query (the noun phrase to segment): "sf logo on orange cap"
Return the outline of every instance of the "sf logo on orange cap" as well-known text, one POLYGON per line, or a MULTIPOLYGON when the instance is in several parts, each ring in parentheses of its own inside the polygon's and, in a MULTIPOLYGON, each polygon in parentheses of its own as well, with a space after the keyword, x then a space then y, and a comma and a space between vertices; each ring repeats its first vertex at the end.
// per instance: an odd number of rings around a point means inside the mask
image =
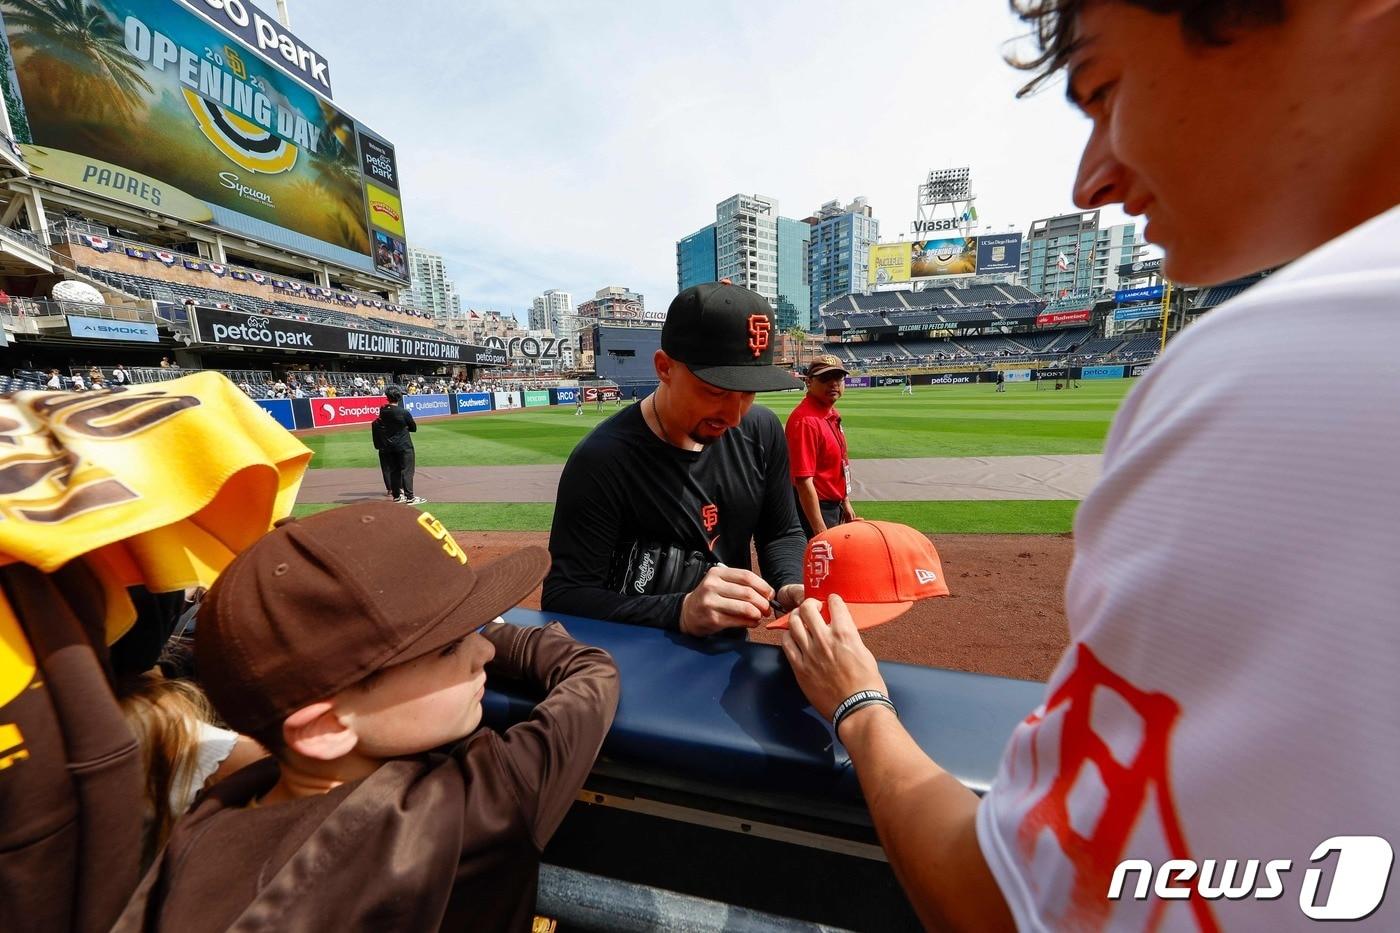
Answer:
POLYGON ((830 543, 826 541, 820 541, 812 544, 809 548, 807 554, 806 577, 807 585, 814 588, 819 587, 829 574, 834 557, 830 543))
POLYGON ((764 350, 768 348, 770 339, 771 322, 768 316, 763 314, 753 314, 748 317, 748 330, 749 336, 748 345, 752 352, 754 357, 759 357, 764 350))

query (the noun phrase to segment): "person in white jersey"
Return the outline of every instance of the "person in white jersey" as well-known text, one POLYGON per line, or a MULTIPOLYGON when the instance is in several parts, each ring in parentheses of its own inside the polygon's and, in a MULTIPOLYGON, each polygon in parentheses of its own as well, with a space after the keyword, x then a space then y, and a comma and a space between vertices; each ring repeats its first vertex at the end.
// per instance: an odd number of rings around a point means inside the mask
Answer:
MULTIPOLYGON (((997 778, 981 800, 918 749, 883 700, 867 697, 836 729, 854 763, 887 854, 922 919, 932 927, 1043 930, 1301 929, 1318 919, 1358 921, 1346 929, 1400 929, 1394 850, 1400 843, 1400 138, 1400 0, 1214 0, 1018 0, 1013 6, 1034 28, 1042 55, 1025 65, 1047 76, 1067 67, 1070 98, 1091 121, 1073 197, 1084 211, 1115 204, 1147 219, 1146 237, 1164 250, 1164 274, 1180 283, 1208 284, 1278 270, 1177 337, 1123 403, 1106 444, 1102 478, 1078 511, 1066 603, 1071 642, 1035 708, 1009 737, 997 778)), ((825 715, 862 689, 884 692, 883 681, 837 598, 829 601, 829 629, 809 601, 783 643, 807 698, 825 715)))

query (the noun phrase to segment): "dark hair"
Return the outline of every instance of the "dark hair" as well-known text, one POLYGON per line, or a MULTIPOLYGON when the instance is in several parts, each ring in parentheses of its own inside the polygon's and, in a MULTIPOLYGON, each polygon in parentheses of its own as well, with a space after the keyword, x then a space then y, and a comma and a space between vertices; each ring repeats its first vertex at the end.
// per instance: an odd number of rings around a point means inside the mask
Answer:
POLYGON ((403 391, 398 385, 388 385, 385 389, 385 395, 390 404, 398 404, 403 399, 403 391))
POLYGON ((1262 25, 1275 25, 1285 20, 1287 0, 1010 0, 1012 11, 1030 27, 1041 54, 1029 59, 1008 55, 1008 62, 1019 69, 1037 72, 1036 76, 1018 92, 1018 96, 1025 96, 1066 65, 1078 45, 1076 38, 1076 20, 1090 2, 1123 2, 1159 15, 1174 15, 1179 18, 1181 30, 1188 41, 1205 46, 1224 46, 1241 30, 1262 25))

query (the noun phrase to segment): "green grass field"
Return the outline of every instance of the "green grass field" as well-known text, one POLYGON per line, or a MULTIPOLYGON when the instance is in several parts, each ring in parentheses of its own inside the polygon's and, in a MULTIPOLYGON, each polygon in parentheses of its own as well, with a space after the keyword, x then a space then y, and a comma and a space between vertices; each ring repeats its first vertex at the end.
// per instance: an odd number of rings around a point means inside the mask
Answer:
MULTIPOLYGON (((1056 391, 1020 384, 1008 385, 1005 394, 994 393, 992 385, 916 388, 914 397, 903 396, 897 388, 851 390, 839 404, 853 459, 1077 454, 1101 452, 1113 415, 1130 387, 1128 380, 1082 383, 1079 389, 1056 391)), ((563 463, 577 442, 615 409, 607 404, 601 414, 588 405, 583 416, 574 416, 572 406, 421 422, 415 440, 418 467, 563 463)), ((958 501, 889 501, 856 503, 862 517, 900 521, 930 533, 1062 533, 1070 530, 1077 501, 962 500, 958 501)), ((553 509, 550 503, 433 503, 426 506, 450 529, 548 531, 553 509)), ((301 438, 314 452, 311 469, 379 466, 366 429, 306 435, 301 438)), ((796 392, 758 398, 784 419, 801 398, 796 392)), ((302 516, 329 506, 301 503, 296 512, 302 516)))

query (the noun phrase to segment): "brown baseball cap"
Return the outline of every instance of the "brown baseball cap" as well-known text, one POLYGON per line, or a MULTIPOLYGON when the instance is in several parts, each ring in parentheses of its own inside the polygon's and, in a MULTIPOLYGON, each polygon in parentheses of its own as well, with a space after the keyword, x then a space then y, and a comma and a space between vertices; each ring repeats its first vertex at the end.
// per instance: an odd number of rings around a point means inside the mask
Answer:
POLYGON ((839 372, 847 375, 849 371, 836 356, 829 354, 824 354, 812 359, 804 371, 804 375, 810 378, 819 377, 834 372, 839 372))
POLYGON ((198 614, 194 656, 202 684, 219 715, 236 731, 257 736, 305 705, 331 697, 379 670, 421 657, 468 635, 518 603, 540 583, 549 566, 548 552, 531 546, 474 570, 449 532, 430 514, 389 502, 369 502, 332 509, 298 520, 285 520, 232 561, 212 586, 198 614))

